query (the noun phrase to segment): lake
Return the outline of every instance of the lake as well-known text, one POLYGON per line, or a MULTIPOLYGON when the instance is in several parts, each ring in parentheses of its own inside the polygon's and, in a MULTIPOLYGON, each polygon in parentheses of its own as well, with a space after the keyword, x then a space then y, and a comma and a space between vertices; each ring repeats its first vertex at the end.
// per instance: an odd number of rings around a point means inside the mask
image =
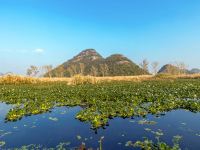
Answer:
POLYGON ((128 141, 136 142, 138 140, 143 140, 143 137, 146 137, 151 140, 155 141, 155 132, 160 132, 163 134, 159 139, 171 145, 172 145, 172 137, 178 135, 182 136, 180 144, 181 148, 185 149, 185 148, 194 150, 200 148, 200 113, 194 113, 184 110, 175 110, 168 112, 161 116, 147 115, 146 118, 137 117, 135 118, 116 118, 109 120, 109 125, 104 128, 97 129, 96 131, 91 129, 91 125, 86 122, 82 122, 76 119, 75 120, 75 115, 83 108, 79 107, 56 107, 50 112, 42 114, 25 117, 20 120, 16 122, 10 122, 4 123, 5 116, 9 110, 13 106, 2 103, 0 105, 0 141, 5 141, 5 145, 0 148, 5 149, 19 147, 32 144, 41 145, 40 147, 54 148, 58 147, 59 143, 64 143, 66 148, 73 149, 80 146, 83 141, 87 148, 91 148, 96 149, 99 147, 99 139, 103 136, 102 145, 103 149, 107 150, 116 149, 128 150, 129 149, 136 149, 138 148, 129 147, 127 144, 128 141))

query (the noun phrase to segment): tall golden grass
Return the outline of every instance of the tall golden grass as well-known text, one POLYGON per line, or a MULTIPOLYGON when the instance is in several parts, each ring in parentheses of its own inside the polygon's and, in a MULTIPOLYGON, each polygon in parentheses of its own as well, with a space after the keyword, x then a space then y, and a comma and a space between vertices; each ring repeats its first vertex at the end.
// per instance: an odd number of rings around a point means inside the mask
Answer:
POLYGON ((14 84, 23 83, 21 84, 26 83, 38 83, 40 80, 37 78, 26 77, 22 76, 14 75, 8 75, 0 77, 0 83, 3 84, 11 84, 12 83, 14 84))
POLYGON ((158 74, 156 75, 152 78, 159 79, 159 78, 162 79, 200 79, 200 74, 181 74, 177 75, 165 74, 158 74))
POLYGON ((58 78, 43 78, 29 77, 14 75, 9 75, 0 77, 0 84, 28 84, 45 83, 60 82, 64 82, 70 85, 86 84, 88 83, 93 84, 97 84, 102 82, 121 81, 131 81, 138 82, 148 80, 154 80, 173 79, 200 79, 200 74, 186 75, 171 75, 162 74, 154 76, 152 75, 148 75, 130 76, 123 76, 105 77, 100 77, 88 76, 76 75, 72 77, 58 78))

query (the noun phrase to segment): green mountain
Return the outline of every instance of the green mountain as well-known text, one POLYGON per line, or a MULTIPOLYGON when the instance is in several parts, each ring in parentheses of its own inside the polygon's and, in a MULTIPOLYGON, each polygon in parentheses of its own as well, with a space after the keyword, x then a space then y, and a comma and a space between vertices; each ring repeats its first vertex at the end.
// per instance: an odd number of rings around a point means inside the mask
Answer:
POLYGON ((140 68, 140 67, 126 57, 120 54, 115 54, 110 56, 106 58, 104 58, 97 52, 93 49, 86 49, 71 59, 66 62, 55 68, 44 76, 48 76, 50 73, 52 77, 68 77, 72 76, 76 74, 88 75, 99 76, 123 76, 128 75, 126 76, 135 75, 149 74, 149 73, 140 68))
POLYGON ((174 65, 170 64, 167 64, 162 67, 161 68, 158 72, 158 73, 169 74, 175 75, 178 74, 187 73, 185 74, 189 73, 189 70, 185 69, 181 69, 178 67, 174 65))
POLYGON ((148 72, 147 72, 142 69, 137 65, 131 61, 131 60, 124 56, 120 54, 115 54, 110 56, 105 59, 105 65, 106 63, 109 69, 108 74, 109 72, 109 76, 126 76, 137 75, 148 74, 148 72))

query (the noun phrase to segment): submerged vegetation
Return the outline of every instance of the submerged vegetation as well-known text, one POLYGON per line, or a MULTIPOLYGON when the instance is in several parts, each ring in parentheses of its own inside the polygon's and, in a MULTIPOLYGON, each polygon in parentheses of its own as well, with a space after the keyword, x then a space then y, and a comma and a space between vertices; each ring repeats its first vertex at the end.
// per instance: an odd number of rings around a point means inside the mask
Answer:
POLYGON ((0 84, 0 100, 9 104, 13 104, 13 108, 7 113, 5 120, 8 121, 16 121, 25 116, 33 115, 51 111, 52 108, 62 106, 81 106, 82 110, 76 114, 76 118, 82 121, 85 121, 90 123, 93 129, 106 126, 108 125, 108 120, 115 117, 120 117, 124 118, 137 116, 141 116, 145 117, 148 113, 159 115, 164 112, 176 109, 186 109, 195 112, 200 111, 200 79, 177 79, 175 80, 153 80, 138 82, 130 82, 126 81, 120 82, 104 82, 97 84, 92 84, 68 85, 62 82, 29 84, 0 84))

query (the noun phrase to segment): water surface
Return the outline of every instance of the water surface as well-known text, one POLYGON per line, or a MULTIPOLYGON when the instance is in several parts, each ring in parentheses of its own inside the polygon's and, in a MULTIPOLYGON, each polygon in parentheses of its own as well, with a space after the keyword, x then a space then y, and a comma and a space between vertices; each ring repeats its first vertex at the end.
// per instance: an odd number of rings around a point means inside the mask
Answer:
POLYGON ((162 130, 163 136, 161 136, 161 140, 167 143, 172 145, 172 141, 173 136, 178 135, 183 136, 180 144, 183 149, 187 148, 194 150, 200 148, 200 113, 194 113, 184 110, 175 110, 167 113, 163 116, 156 117, 152 115, 148 115, 145 119, 149 121, 153 121, 157 124, 139 124, 145 120, 141 117, 135 118, 129 118, 125 119, 119 118, 115 118, 109 121, 109 125, 104 129, 102 128, 97 130, 96 132, 90 128, 90 124, 85 122, 81 122, 75 119, 75 114, 81 110, 80 106, 71 108, 67 107, 63 107, 55 108, 50 112, 43 114, 36 115, 25 117, 20 120, 16 122, 9 122, 5 123, 4 120, 6 114, 12 106, 1 103, 0 106, 0 141, 5 141, 5 149, 17 147, 20 147, 24 145, 35 144, 40 144, 47 148, 54 147, 54 148, 61 142, 66 142, 69 148, 79 147, 83 141, 87 147, 91 147, 95 149, 99 146, 99 142, 100 137, 104 136, 103 143, 103 149, 107 150, 114 149, 121 149, 123 150, 134 149, 126 146, 127 141, 131 141, 135 142, 138 140, 143 140, 143 137, 147 137, 155 142, 155 135, 148 130, 155 131, 162 130))

